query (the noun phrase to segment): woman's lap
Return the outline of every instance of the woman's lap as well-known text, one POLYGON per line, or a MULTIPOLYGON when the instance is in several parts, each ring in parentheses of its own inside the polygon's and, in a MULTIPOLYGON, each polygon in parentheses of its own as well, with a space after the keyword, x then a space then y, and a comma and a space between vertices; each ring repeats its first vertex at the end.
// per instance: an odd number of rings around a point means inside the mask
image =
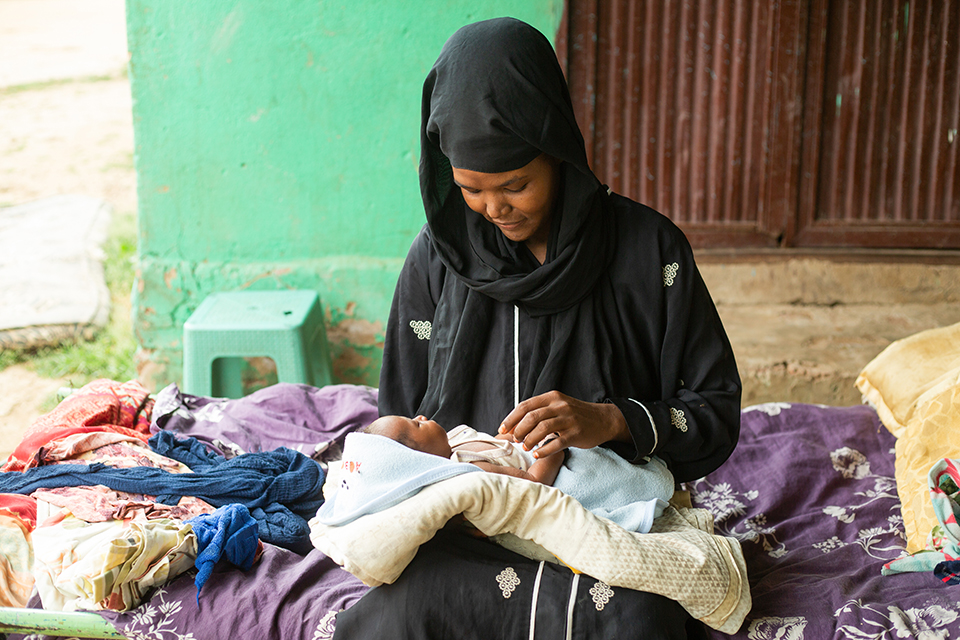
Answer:
POLYGON ((338 616, 335 640, 366 640, 370 638, 388 638, 400 640, 440 640, 558 638, 637 640, 681 640, 687 638, 686 627, 691 617, 675 602, 659 595, 611 587, 585 575, 577 575, 562 566, 532 561, 484 540, 471 538, 462 534, 443 531, 422 548, 395 584, 374 588, 355 605, 338 616), (565 633, 570 619, 572 634, 565 633))

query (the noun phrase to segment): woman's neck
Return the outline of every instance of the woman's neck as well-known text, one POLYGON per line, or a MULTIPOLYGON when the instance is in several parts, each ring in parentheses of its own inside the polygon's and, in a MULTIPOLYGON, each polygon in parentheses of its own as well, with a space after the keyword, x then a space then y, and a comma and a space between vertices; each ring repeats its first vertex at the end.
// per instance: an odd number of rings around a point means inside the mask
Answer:
POLYGON ((530 238, 525 243, 530 252, 531 252, 537 261, 542 265, 545 261, 547 250, 547 239, 539 240, 534 240, 534 238, 530 238))

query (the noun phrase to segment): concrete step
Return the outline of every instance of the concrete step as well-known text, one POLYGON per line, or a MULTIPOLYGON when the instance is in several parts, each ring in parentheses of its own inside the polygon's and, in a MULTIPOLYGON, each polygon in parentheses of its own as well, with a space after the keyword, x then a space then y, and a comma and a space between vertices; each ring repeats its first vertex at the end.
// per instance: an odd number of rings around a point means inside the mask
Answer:
POLYGON ((861 403, 860 393, 854 386, 859 371, 892 342, 924 330, 960 322, 960 304, 855 305, 838 304, 831 306, 805 305, 727 305, 718 307, 736 356, 744 387, 742 406, 772 401, 799 402, 844 406, 861 403))
POLYGON ((743 407, 763 402, 803 402, 841 406, 862 402, 854 383, 861 369, 890 343, 923 330, 960 322, 960 252, 927 252, 860 255, 838 254, 733 258, 728 255, 697 255, 701 271, 715 301, 736 355, 744 386, 743 407))

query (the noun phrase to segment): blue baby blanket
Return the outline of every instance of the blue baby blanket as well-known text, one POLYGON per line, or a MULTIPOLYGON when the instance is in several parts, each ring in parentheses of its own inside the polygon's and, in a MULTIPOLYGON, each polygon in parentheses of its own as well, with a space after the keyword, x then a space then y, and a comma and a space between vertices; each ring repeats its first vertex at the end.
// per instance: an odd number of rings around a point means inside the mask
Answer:
POLYGON ((660 516, 674 492, 675 482, 672 474, 663 462, 654 456, 647 464, 640 465, 632 464, 608 448, 596 447, 591 449, 568 448, 568 455, 557 476, 554 486, 576 499, 587 509, 599 516, 607 518, 627 530, 642 533, 649 532, 654 519, 660 516))

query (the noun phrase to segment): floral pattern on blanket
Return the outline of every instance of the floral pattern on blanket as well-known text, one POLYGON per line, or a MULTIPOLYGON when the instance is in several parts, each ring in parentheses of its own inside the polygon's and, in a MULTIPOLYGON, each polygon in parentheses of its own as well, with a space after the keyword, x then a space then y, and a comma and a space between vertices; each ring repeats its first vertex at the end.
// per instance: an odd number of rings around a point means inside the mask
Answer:
POLYGON ((120 629, 121 633, 132 640, 196 640, 192 632, 182 633, 172 627, 175 619, 174 615, 182 609, 182 601, 167 601, 166 597, 167 593, 165 589, 158 589, 151 599, 132 612, 131 617, 132 621, 120 629))
MULTIPOLYGON (((117 625, 120 632, 131 640, 197 640, 192 632, 181 633, 176 627, 175 615, 182 609, 183 601, 170 601, 166 599, 167 593, 165 589, 158 589, 151 600, 132 612, 128 623, 124 625, 117 625)), ((328 612, 322 617, 313 633, 311 640, 332 640, 335 630, 335 617, 338 611, 334 610, 328 612)))
POLYGON ((746 408, 742 415, 740 444, 728 462, 709 476, 687 484, 694 506, 707 508, 714 514, 717 533, 739 539, 747 561, 754 607, 736 637, 755 640, 849 639, 854 640, 935 639, 960 638, 960 605, 955 594, 930 574, 879 575, 883 563, 903 555, 906 542, 894 475, 894 439, 879 423, 875 412, 867 406, 840 408, 797 404, 777 403, 746 408))
POLYGON ((266 543, 260 561, 246 572, 233 568, 226 561, 219 562, 198 596, 195 584, 195 571, 186 573, 153 592, 152 597, 138 608, 124 613, 109 611, 98 612, 125 636, 134 640, 236 640, 240 638, 282 638, 286 640, 331 640, 334 634, 336 614, 352 605, 367 591, 367 587, 316 549, 303 557, 287 550, 266 543))

